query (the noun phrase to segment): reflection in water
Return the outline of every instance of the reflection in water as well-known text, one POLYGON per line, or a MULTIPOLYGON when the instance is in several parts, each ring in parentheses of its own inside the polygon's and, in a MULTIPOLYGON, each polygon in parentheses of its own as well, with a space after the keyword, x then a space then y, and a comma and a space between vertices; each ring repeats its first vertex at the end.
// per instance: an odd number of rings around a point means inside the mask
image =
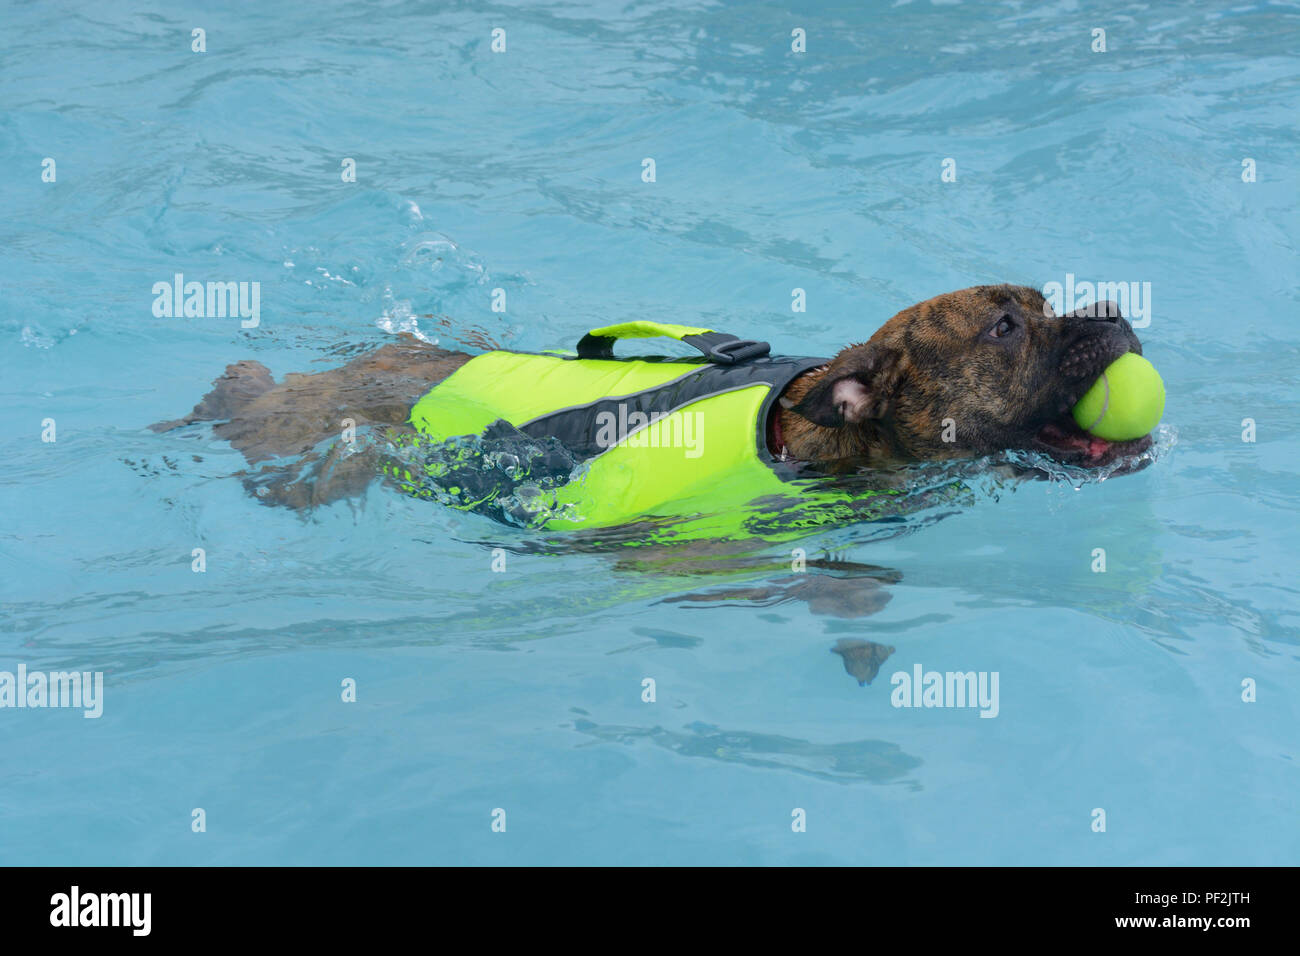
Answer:
POLYGON ((574 729, 599 741, 629 744, 645 741, 684 756, 701 758, 765 769, 786 770, 837 783, 904 783, 914 790, 922 789, 917 781, 904 778, 922 765, 921 760, 904 752, 895 744, 878 740, 863 740, 831 744, 816 744, 809 741, 775 735, 722 730, 712 725, 698 722, 687 725, 681 733, 658 727, 637 727, 600 724, 580 716, 573 723, 574 729))
POLYGON ((648 640, 609 651, 610 655, 642 650, 650 648, 683 649, 694 649, 703 644, 703 639, 693 636, 654 628, 638 627, 632 627, 632 633, 649 639, 648 640))
MULTIPOLYGON (((690 603, 707 606, 739 606, 739 602, 761 607, 769 607, 793 601, 804 601, 814 614, 846 618, 864 617, 878 612, 887 604, 891 596, 874 576, 848 577, 806 573, 784 577, 754 587, 724 589, 686 594, 665 598, 663 603, 690 603)), ((900 573, 885 569, 878 569, 891 577, 885 578, 890 584, 902 579, 900 573)))
MULTIPOLYGON (((805 573, 786 576, 748 587, 728 587, 667 597, 660 603, 678 603, 686 606, 709 607, 745 606, 770 607, 796 601, 804 602, 813 614, 846 619, 866 617, 882 610, 892 597, 883 585, 901 582, 903 574, 893 569, 842 561, 826 560, 808 562, 812 566, 833 570, 838 573, 805 573)), ((842 657, 845 670, 864 687, 876 677, 881 664, 895 651, 894 647, 860 639, 841 638, 831 650, 842 657)))
POLYGON ((895 650, 894 646, 884 645, 860 639, 850 639, 840 638, 831 651, 842 656, 845 670, 848 674, 858 680, 859 686, 866 686, 877 676, 880 666, 895 650))
MULTIPOLYGON (((0 635, 23 635, 22 651, 30 666, 52 669, 112 668, 118 675, 159 670, 183 661, 276 652, 305 646, 426 646, 456 641, 500 648, 576 633, 600 613, 667 603, 682 609, 680 643, 706 638, 699 609, 734 604, 762 607, 803 605, 832 624, 875 615, 890 599, 888 586, 904 579, 900 571, 828 556, 808 557, 804 574, 791 574, 790 546, 753 539, 707 539, 646 544, 635 528, 524 538, 516 528, 495 540, 459 539, 512 553, 562 559, 536 564, 538 576, 493 577, 446 600, 411 603, 410 579, 347 564, 348 548, 322 557, 291 548, 225 556, 230 580, 213 595, 192 589, 181 592, 190 610, 181 622, 167 617, 177 594, 109 587, 90 594, 10 600, 0 621, 0 635), (277 616, 286 601, 329 602, 342 590, 363 591, 373 606, 367 622, 340 620, 325 612, 284 625, 277 616), (535 580, 547 581, 566 556, 599 554, 613 572, 597 587, 532 586, 535 580)), ((1124 574, 1097 575, 1062 555, 1036 552, 1032 563, 1005 562, 996 576, 980 579, 979 600, 986 605, 1033 602, 1057 608, 1065 596, 1097 618, 1132 623, 1134 596, 1143 595, 1142 631, 1171 650, 1190 641, 1197 626, 1227 622, 1239 630, 1255 653, 1269 653, 1269 641, 1292 640, 1283 624, 1250 601, 1163 561, 1155 541, 1163 527, 1152 518, 1149 526, 1134 527, 1124 574)), ((985 461, 915 467, 906 486, 932 489, 959 480, 973 500, 994 498, 1022 482, 1027 471, 985 461)), ((833 543, 836 550, 857 550, 885 538, 913 534, 954 513, 952 498, 945 506, 840 530, 833 543)), ((908 571, 913 588, 951 588, 954 577, 942 554, 908 571)), ((155 567, 177 558, 171 552, 143 549, 110 556, 114 567, 155 567)), ((866 636, 901 635, 931 620, 927 617, 874 625, 866 636)), ((345 533, 393 536, 396 532, 363 512, 345 533)), ((162 468, 208 480, 214 475, 180 460, 162 460, 162 468)), ((436 524, 442 538, 397 538, 445 548, 455 536, 436 524)), ((1175 435, 1163 425, 1155 449, 1167 451, 1175 435)), ((849 653, 844 666, 861 681, 849 653)), ((1052 484, 1076 484, 1054 475, 1052 484)), ((315 534, 307 517, 303 535, 315 534)))

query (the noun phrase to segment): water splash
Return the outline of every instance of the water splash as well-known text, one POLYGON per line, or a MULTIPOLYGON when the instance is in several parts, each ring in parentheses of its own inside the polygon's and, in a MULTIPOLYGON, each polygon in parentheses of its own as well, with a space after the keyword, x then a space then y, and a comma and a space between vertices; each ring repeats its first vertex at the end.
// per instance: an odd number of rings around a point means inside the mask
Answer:
MULTIPOLYGON (((865 468, 848 475, 819 475, 811 471, 791 484, 790 498, 758 501, 748 527, 752 533, 786 533, 803 529, 810 533, 846 525, 874 525, 880 533, 895 535, 970 506, 981 499, 994 501, 1033 478, 1076 489, 1141 469, 1163 457, 1177 443, 1176 429, 1160 426, 1149 449, 1097 469, 1066 465, 1038 452, 1012 451, 976 459, 915 463, 886 468, 865 468), (800 486, 810 492, 831 490, 847 492, 847 505, 809 509, 813 500, 799 496, 800 486)), ((388 435, 383 439, 384 473, 395 479, 403 492, 529 530, 542 530, 551 520, 582 521, 581 507, 571 502, 560 503, 557 490, 586 476, 590 461, 553 438, 534 438, 500 420, 477 436, 462 436, 438 442, 419 435, 388 435)), ((700 515, 629 520, 626 526, 592 531, 599 539, 649 533, 651 523, 659 532, 700 515)))
POLYGON ((1152 443, 1144 452, 1122 457, 1101 467, 1083 467, 1060 462, 1046 454, 1036 451, 1010 451, 1005 454, 1006 461, 1016 467, 1028 469, 1051 481, 1065 483, 1077 491, 1090 484, 1100 483, 1118 475, 1126 475, 1145 469, 1170 453, 1177 443, 1179 434, 1173 425, 1161 424, 1152 434, 1152 443))
POLYGON ((473 511, 517 527, 537 529, 554 519, 580 520, 576 505, 558 502, 554 492, 571 481, 582 479, 589 466, 555 438, 533 439, 500 421, 480 436, 462 436, 443 441, 431 441, 420 436, 400 435, 388 436, 384 450, 388 458, 383 471, 396 479, 403 492, 462 510, 473 511))
POLYGON ((421 317, 413 313, 410 300, 399 300, 394 298, 391 286, 384 289, 384 301, 383 310, 375 325, 387 333, 394 335, 404 333, 410 334, 421 341, 431 345, 439 345, 439 340, 437 336, 430 335, 420 328, 419 321, 421 317))

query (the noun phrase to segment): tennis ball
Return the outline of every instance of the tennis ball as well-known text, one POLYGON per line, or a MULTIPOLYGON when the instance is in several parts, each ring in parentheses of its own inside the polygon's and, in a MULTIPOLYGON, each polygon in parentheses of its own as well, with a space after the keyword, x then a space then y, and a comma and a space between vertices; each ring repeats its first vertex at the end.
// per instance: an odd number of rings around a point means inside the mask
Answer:
POLYGON ((1086 432, 1108 441, 1126 441, 1146 436, 1162 418, 1165 401, 1165 390, 1162 380, 1153 365, 1140 355, 1131 352, 1123 355, 1106 368, 1100 377, 1072 409, 1073 419, 1086 432))

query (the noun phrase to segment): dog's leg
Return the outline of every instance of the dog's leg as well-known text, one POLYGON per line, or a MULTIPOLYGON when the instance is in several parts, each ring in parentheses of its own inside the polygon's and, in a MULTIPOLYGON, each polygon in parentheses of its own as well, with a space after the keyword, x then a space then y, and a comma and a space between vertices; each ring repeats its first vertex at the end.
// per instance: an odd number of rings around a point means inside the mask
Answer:
POLYGON ((223 375, 213 382, 214 388, 183 418, 154 424, 149 427, 157 433, 198 422, 235 418, 240 412, 259 397, 275 387, 270 371, 258 361, 244 360, 227 366, 223 375))
POLYGON ((265 467, 244 477, 244 488, 262 504, 307 509, 348 498, 360 497, 376 477, 380 476, 383 454, 378 448, 367 445, 355 449, 345 442, 337 441, 321 453, 311 452, 289 465, 265 467))
POLYGON ((251 465, 277 458, 296 458, 293 462, 249 476, 246 483, 261 501, 303 508, 359 494, 373 476, 377 457, 363 448, 354 454, 342 440, 345 428, 389 427, 403 429, 411 407, 424 393, 471 359, 467 354, 450 352, 403 335, 400 340, 358 357, 339 368, 313 374, 289 374, 277 385, 261 363, 243 362, 232 364, 188 417, 151 426, 157 432, 201 421, 218 421, 213 430, 216 437, 229 441, 251 465), (341 441, 329 450, 319 453, 318 446, 334 437, 341 441))

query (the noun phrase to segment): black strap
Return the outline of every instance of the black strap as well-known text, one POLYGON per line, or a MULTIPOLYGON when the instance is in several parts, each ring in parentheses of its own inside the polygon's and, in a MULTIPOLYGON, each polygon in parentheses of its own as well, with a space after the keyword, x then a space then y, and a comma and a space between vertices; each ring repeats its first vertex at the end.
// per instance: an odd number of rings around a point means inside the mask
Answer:
POLYGON ((756 358, 766 356, 770 353, 770 343, 745 339, 724 332, 708 332, 683 337, 682 341, 697 348, 705 354, 709 361, 717 364, 732 365, 756 358))
MULTIPOLYGON (((758 357, 767 356, 770 352, 770 343, 745 339, 724 332, 706 332, 683 336, 681 341, 699 350, 711 362, 722 365, 735 365, 758 357)), ((617 339, 611 336, 599 336, 588 333, 578 342, 577 351, 579 359, 614 359, 613 347, 617 339)))

